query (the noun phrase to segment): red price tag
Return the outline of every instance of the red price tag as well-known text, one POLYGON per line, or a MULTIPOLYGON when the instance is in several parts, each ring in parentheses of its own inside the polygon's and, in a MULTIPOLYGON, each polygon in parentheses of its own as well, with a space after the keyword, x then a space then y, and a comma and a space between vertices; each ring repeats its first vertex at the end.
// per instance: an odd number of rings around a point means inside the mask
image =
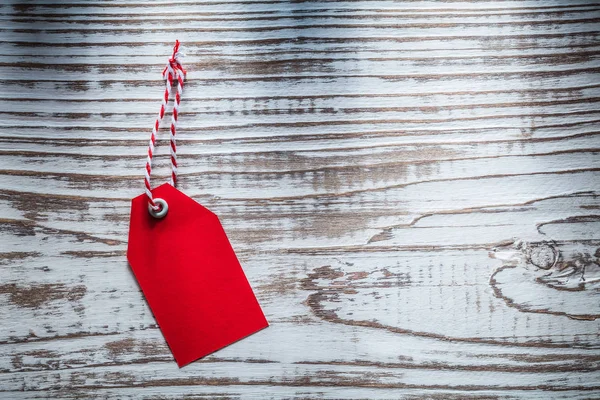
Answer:
POLYGON ((165 200, 169 210, 163 218, 155 218, 148 212, 148 198, 145 193, 133 199, 132 204, 127 258, 163 334, 177 362, 180 367, 267 327, 268 323, 252 290, 217 216, 207 209, 169 184, 164 184, 152 190, 153 197, 165 200))

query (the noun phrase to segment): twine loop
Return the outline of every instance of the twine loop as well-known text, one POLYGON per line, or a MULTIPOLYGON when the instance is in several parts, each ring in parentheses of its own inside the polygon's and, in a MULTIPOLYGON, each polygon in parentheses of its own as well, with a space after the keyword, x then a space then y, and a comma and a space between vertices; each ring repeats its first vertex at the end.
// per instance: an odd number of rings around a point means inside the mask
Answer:
POLYGON ((186 75, 186 71, 180 63, 180 59, 184 55, 179 51, 180 43, 177 39, 172 54, 163 70, 162 75, 165 82, 165 90, 163 96, 159 113, 152 129, 151 137, 149 141, 147 159, 145 171, 145 192, 148 198, 148 207, 150 214, 158 218, 162 218, 166 213, 161 211, 168 206, 161 204, 165 201, 158 202, 153 197, 150 184, 150 179, 152 168, 152 161, 155 149, 157 132, 164 117, 169 99, 172 89, 173 82, 177 82, 177 88, 174 100, 174 104, 172 112, 170 130, 170 144, 171 176, 169 182, 172 186, 176 186, 177 180, 177 162, 176 129, 178 118, 182 92, 186 75))

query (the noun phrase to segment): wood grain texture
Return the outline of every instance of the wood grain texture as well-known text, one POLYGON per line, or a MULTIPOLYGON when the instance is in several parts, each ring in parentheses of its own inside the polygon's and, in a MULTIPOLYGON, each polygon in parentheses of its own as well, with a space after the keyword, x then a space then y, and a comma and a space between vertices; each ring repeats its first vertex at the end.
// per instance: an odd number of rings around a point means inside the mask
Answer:
MULTIPOLYGON (((301 1, 267 0, 55 2, 41 0, 0 5, 0 399, 79 398, 160 399, 190 398, 249 399, 600 399, 600 5, 593 1, 410 1, 372 0, 301 1), (180 189, 219 215, 272 327, 182 369, 177 368, 125 260, 130 199, 142 192, 144 155, 162 87, 160 73, 175 39, 182 41, 189 72, 178 130, 180 189)), ((167 130, 160 131, 154 183, 165 181, 169 174, 167 130)))

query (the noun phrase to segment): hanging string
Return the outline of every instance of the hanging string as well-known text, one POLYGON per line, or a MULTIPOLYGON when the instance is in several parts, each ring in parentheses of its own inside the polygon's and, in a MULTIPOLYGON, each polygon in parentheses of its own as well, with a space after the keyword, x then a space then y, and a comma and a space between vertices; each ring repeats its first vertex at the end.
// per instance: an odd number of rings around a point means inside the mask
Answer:
POLYGON ((176 128, 184 82, 186 75, 186 71, 182 66, 179 60, 183 55, 179 52, 180 42, 176 40, 172 55, 162 73, 163 79, 165 79, 165 89, 161 104, 160 110, 153 127, 149 143, 145 173, 145 192, 148 198, 148 203, 150 208, 155 211, 160 210, 161 206, 155 202, 152 193, 150 183, 150 179, 152 168, 152 161, 155 149, 156 137, 158 131, 165 114, 173 82, 177 80, 177 91, 175 96, 170 128, 170 141, 171 177, 169 183, 175 187, 177 181, 176 128))

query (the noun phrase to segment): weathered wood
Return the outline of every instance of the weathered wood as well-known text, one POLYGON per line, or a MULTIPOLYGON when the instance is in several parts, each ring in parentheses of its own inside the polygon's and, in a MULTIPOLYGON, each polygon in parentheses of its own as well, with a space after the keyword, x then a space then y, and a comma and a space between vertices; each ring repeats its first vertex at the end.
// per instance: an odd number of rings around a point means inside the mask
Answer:
MULTIPOLYGON (((69 398, 172 399, 178 398, 469 399, 597 399, 600 386, 600 78, 600 7, 596 2, 538 1, 246 1, 111 2, 99 3, 41 1, 0 6, 0 393, 5 399, 69 398), (144 155, 162 87, 159 74, 176 38, 182 41, 189 71, 178 132, 181 189, 219 214, 272 327, 182 369, 177 368, 125 260, 130 199, 142 192, 144 155)), ((166 131, 161 129, 153 181, 162 183, 169 174, 166 131)))

